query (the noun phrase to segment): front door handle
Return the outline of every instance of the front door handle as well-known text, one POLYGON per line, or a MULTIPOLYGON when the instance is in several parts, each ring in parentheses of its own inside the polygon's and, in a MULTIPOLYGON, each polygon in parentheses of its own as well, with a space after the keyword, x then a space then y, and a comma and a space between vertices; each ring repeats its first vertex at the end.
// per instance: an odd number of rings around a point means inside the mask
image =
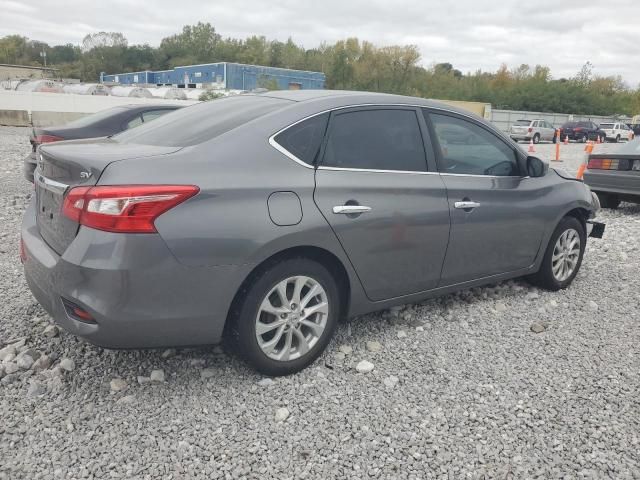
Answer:
POLYGON ((476 208, 480 206, 480 203, 472 201, 459 201, 454 203, 454 207, 457 209, 463 209, 465 210, 472 209, 476 208))
POLYGON ((333 214, 358 214, 370 212, 372 210, 371 207, 366 206, 362 205, 342 205, 338 206, 333 206, 333 214))

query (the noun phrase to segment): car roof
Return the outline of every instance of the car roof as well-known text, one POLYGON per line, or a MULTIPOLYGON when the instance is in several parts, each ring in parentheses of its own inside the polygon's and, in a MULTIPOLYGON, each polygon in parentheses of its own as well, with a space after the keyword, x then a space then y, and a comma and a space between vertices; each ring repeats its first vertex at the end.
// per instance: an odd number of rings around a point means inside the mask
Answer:
POLYGON ((122 108, 130 110, 145 110, 166 109, 175 109, 182 108, 186 105, 166 104, 161 104, 152 103, 148 104, 130 104, 115 106, 122 108))
POLYGON ((327 108, 336 108, 353 105, 353 106, 370 104, 379 105, 409 105, 435 108, 445 110, 467 116, 475 115, 468 110, 435 100, 416 97, 382 93, 357 91, 331 90, 285 90, 283 91, 271 91, 263 93, 250 93, 241 95, 251 95, 259 97, 268 97, 291 101, 300 104, 309 104, 318 103, 327 108))

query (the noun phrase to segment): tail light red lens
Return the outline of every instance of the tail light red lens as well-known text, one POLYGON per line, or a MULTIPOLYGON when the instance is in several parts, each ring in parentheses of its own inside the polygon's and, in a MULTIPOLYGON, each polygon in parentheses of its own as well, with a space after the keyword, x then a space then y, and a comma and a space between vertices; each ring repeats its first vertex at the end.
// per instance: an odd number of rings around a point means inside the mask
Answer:
POLYGON ((591 158, 588 163, 587 168, 591 170, 619 170, 624 171, 631 170, 633 162, 627 159, 611 159, 595 158, 591 158))
POLYGON ((64 140, 64 138, 52 135, 37 135, 34 140, 36 144, 42 144, 55 142, 64 140))
POLYGON ((530 128, 529 126, 528 131, 530 134, 533 130, 533 128, 531 127, 530 128))
POLYGON ((574 128, 574 131, 582 131, 582 128, 581 127, 578 127, 574 128))
POLYGON ((63 214, 70 219, 88 227, 109 232, 128 233, 153 233, 157 232, 154 221, 162 214, 198 193, 200 189, 196 186, 182 185, 125 185, 115 186, 76 187, 70 190, 64 199, 63 208, 63 214))

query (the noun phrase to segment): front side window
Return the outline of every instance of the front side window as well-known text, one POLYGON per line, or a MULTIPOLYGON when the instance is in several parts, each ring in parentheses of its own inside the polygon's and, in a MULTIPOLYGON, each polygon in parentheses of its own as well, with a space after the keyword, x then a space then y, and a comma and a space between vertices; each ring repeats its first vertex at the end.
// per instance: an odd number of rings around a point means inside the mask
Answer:
POLYGON ((302 121, 288 128, 274 137, 274 140, 281 146, 300 160, 310 165, 314 163, 322 142, 325 132, 329 114, 318 115, 302 121))
POLYGON ((174 111, 173 109, 164 109, 162 110, 155 110, 144 112, 142 113, 142 117, 144 122, 148 122, 157 118, 167 113, 174 111))
POLYGON ((345 168, 404 171, 426 171, 426 156, 417 116, 415 110, 389 109, 374 109, 334 114, 332 118, 323 161, 323 166, 345 168))
POLYGON ((440 150, 439 170, 443 173, 475 175, 504 176, 519 176, 519 171, 514 150, 499 138, 475 123, 452 116, 433 113, 429 114, 425 110, 425 116, 429 116, 433 125, 440 150))

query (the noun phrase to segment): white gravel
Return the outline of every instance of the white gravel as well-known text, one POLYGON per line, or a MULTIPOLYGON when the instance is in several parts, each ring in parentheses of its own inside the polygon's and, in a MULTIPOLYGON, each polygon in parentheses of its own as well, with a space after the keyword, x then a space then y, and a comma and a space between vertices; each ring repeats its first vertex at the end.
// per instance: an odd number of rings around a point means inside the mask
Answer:
MULTIPOLYGON (((234 355, 215 347, 166 351, 111 351, 92 346, 64 332, 52 337, 46 315, 27 291, 18 257, 19 223, 32 187, 21 178, 21 160, 28 150, 27 129, 0 128, 0 349, 0 358, 0 479, 106 478, 141 479, 229 479, 500 478, 593 478, 640 479, 640 206, 625 204, 616 212, 606 211, 600 216, 608 225, 604 241, 590 241, 582 270, 571 289, 556 293, 537 291, 523 281, 508 282, 362 317, 341 325, 325 356, 301 374, 269 381, 250 370, 234 355), (35 363, 26 371, 17 366, 17 355, 27 351, 35 363), (356 366, 365 359, 376 366, 367 375, 357 373, 356 366), (532 332, 534 322, 545 328, 539 333, 532 332)), ((581 145, 564 146, 566 170, 575 172, 582 155, 581 145)), ((550 158, 554 146, 538 145, 541 157, 550 158)))

